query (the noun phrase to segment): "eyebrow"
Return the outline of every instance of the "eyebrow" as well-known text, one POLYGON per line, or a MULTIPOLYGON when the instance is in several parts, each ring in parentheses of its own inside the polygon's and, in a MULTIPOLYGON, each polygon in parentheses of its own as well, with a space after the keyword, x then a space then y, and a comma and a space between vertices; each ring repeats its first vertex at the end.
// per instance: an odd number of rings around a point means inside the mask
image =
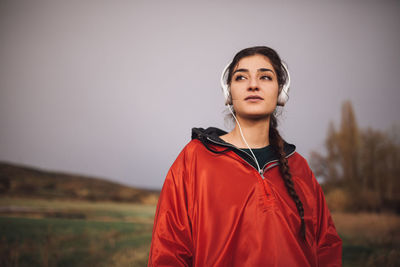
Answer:
MULTIPOLYGON (((269 71, 273 73, 274 73, 274 71, 270 69, 266 68, 261 68, 256 71, 261 72, 265 72, 269 71)), ((250 72, 248 71, 250 70, 246 69, 240 68, 242 69, 238 69, 233 72, 234 75, 236 72, 250 72)))

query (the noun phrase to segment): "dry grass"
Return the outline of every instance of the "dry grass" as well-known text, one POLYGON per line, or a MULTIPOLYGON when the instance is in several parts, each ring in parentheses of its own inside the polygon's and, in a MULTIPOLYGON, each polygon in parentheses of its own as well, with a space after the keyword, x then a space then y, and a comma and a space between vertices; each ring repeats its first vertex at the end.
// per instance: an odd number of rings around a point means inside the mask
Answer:
POLYGON ((120 267, 131 266, 147 266, 149 251, 150 250, 149 246, 145 246, 147 247, 142 247, 135 249, 131 248, 122 250, 114 254, 111 259, 109 263, 107 263, 107 266, 113 267, 122 266, 120 267))
POLYGON ((337 230, 343 235, 351 239, 356 244, 364 245, 367 241, 367 244, 384 245, 391 244, 399 246, 400 244, 400 217, 393 214, 383 214, 361 213, 333 213, 333 217, 337 230))
POLYGON ((91 202, 79 200, 52 200, 36 199, 22 198, 0 197, 0 215, 5 216, 10 216, 36 218, 56 217, 61 218, 78 218, 90 220, 109 221, 115 221, 138 222, 151 224, 153 223, 156 206, 148 204, 129 203, 125 203, 105 201, 101 201, 91 202))
POLYGON ((344 266, 400 266, 400 216, 392 214, 355 213, 332 213, 336 228, 343 240, 344 246, 344 266))

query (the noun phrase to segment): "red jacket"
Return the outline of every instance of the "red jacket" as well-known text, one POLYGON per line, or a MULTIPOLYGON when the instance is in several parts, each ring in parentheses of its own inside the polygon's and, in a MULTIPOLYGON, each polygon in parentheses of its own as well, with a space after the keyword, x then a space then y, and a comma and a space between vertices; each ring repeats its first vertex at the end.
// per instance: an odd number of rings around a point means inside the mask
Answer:
POLYGON ((294 151, 294 147, 287 146, 287 156, 296 191, 302 202, 305 210, 306 242, 299 235, 300 219, 295 203, 288 193, 280 174, 276 158, 272 160, 264 166, 263 177, 250 161, 232 151, 221 153, 212 152, 225 150, 229 145, 206 132, 210 129, 217 129, 217 134, 221 135, 221 129, 209 128, 205 131, 194 128, 193 140, 185 146, 169 170, 160 195, 155 218, 148 266, 304 266, 341 266, 342 243, 333 223, 320 186, 316 180, 305 159, 294 151))

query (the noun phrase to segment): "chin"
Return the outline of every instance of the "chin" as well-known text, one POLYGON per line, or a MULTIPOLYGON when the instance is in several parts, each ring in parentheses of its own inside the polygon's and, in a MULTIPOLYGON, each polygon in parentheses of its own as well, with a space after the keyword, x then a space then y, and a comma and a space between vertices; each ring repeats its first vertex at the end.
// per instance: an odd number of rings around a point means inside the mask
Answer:
POLYGON ((251 120, 261 120, 268 119, 272 113, 259 113, 254 112, 250 113, 244 113, 237 115, 240 117, 244 119, 251 120))

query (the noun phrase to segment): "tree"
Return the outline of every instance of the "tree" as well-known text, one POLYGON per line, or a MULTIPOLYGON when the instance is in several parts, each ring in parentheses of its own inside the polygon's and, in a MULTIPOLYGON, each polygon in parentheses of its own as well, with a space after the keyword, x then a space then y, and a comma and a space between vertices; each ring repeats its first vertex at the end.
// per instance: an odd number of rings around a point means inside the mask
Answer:
POLYGON ((370 128, 363 130, 358 128, 354 112, 350 101, 345 101, 342 106, 341 122, 339 130, 336 130, 333 122, 330 123, 327 136, 325 142, 326 155, 316 152, 312 152, 311 157, 311 164, 317 176, 323 177, 324 184, 324 188, 330 191, 340 189, 346 193, 348 201, 347 206, 354 210, 370 210, 379 211, 383 209, 394 209, 400 211, 400 198, 397 193, 400 189, 400 183, 398 178, 400 175, 400 141, 398 128, 393 128, 390 134, 370 128))

